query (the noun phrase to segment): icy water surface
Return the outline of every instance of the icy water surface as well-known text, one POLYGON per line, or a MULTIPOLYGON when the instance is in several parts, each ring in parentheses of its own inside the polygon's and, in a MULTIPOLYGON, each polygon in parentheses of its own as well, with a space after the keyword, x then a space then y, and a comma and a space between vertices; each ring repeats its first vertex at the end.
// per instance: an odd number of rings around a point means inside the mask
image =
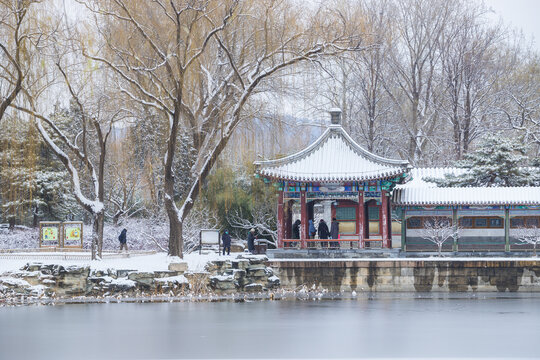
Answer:
POLYGON ((348 300, 326 301, 272 301, 241 303, 227 302, 216 303, 96 304, 0 308, 0 359, 173 358, 425 358, 462 358, 466 357, 499 358, 540 358, 540 296, 527 294, 515 295, 446 296, 407 294, 392 294, 348 300))

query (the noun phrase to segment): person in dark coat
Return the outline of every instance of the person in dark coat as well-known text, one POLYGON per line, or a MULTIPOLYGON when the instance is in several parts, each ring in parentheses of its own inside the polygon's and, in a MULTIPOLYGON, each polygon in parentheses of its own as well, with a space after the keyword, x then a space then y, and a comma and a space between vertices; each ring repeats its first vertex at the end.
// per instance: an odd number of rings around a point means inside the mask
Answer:
MULTIPOLYGON (((312 219, 309 219, 308 224, 309 239, 314 239, 317 232, 312 219)), ((308 247, 315 247, 315 242, 308 242, 308 247)))
MULTIPOLYGON (((329 233, 328 227, 324 219, 321 219, 318 226, 318 231, 319 239, 328 239, 329 233)), ((328 244, 328 242, 321 242, 321 247, 323 248, 327 248, 328 244)))
MULTIPOLYGON (((300 230, 301 220, 299 219, 297 219, 293 225, 292 228, 292 238, 295 239, 300 239, 300 230)), ((296 245, 296 242, 290 242, 290 246, 293 247, 297 246, 296 245)))
POLYGON ((293 225, 292 230, 292 238, 295 239, 300 239, 300 230, 301 220, 299 219, 297 219, 293 225))
POLYGON ((255 248, 254 246, 255 234, 255 229, 253 228, 249 231, 247 239, 248 249, 251 252, 253 252, 255 248))
MULTIPOLYGON (((338 223, 336 218, 334 217, 332 220, 330 232, 330 235, 332 239, 338 239, 339 237, 339 223, 338 223)), ((339 248, 339 242, 330 242, 330 247, 333 248, 339 248)))
POLYGON ((227 250, 227 255, 230 255, 231 242, 231 238, 227 230, 226 229, 222 236, 223 255, 225 255, 225 251, 227 250))
POLYGON ((127 242, 127 238, 126 233, 127 235, 127 229, 124 228, 119 236, 120 247, 120 251, 125 248, 126 251, 128 251, 127 242))

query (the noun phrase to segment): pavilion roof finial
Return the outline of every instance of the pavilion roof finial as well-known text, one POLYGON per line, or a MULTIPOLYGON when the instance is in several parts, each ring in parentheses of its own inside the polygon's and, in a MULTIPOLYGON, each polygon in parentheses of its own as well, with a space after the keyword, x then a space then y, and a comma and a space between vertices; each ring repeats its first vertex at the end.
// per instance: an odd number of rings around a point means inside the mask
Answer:
POLYGON ((328 109, 331 116, 331 124, 334 125, 341 125, 341 116, 342 112, 340 108, 335 107, 335 108, 328 109))

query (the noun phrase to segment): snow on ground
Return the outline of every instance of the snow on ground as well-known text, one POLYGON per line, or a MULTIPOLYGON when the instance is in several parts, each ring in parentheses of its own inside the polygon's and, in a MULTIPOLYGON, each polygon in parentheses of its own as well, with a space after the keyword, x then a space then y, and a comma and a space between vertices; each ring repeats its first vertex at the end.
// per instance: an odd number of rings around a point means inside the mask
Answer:
MULTIPOLYGON (((65 267, 73 265, 80 266, 89 266, 93 269, 98 270, 116 269, 119 270, 135 270, 143 272, 163 271, 168 270, 169 263, 181 261, 178 257, 171 257, 164 253, 157 253, 150 255, 136 256, 128 258, 120 258, 110 259, 106 258, 100 261, 83 260, 41 259, 30 254, 24 259, 10 259, 0 258, 0 274, 18 270, 28 263, 57 264, 65 267)), ((203 271, 205 266, 209 261, 218 260, 231 260, 241 253, 235 253, 223 256, 216 253, 205 254, 199 255, 197 252, 184 255, 184 259, 188 264, 189 271, 203 271)), ((15 253, 9 255, 20 255, 26 253, 15 253)))

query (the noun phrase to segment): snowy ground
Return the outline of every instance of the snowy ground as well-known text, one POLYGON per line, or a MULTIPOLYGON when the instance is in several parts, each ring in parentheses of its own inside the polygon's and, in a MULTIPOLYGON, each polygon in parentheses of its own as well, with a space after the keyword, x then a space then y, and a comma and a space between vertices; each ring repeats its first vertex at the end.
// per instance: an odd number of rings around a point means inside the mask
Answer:
MULTIPOLYGON (((23 259, 4 259, 0 257, 0 274, 5 272, 16 271, 28 263, 56 264, 64 266, 74 265, 85 266, 89 266, 93 269, 100 270, 105 270, 110 268, 115 269, 135 270, 147 272, 160 271, 168 270, 168 263, 180 261, 178 257, 170 257, 165 253, 157 253, 152 255, 136 256, 128 258, 104 259, 100 261, 82 260, 76 260, 46 259, 48 260, 36 259, 30 255, 23 259)), ((234 259, 241 253, 234 253, 229 256, 225 256, 215 253, 199 255, 198 252, 184 255, 184 259, 188 264, 189 271, 203 271, 207 262, 219 259, 223 260, 234 259)), ((25 253, 16 253, 12 255, 20 255, 25 253)))

